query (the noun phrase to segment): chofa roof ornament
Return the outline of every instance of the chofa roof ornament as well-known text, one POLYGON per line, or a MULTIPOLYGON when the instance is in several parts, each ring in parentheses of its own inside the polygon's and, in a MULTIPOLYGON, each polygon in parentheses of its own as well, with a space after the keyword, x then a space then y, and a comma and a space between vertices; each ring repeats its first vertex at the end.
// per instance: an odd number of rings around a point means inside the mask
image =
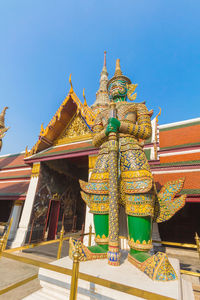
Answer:
POLYGON ((0 115, 0 151, 2 147, 2 140, 5 135, 5 134, 9 128, 10 127, 5 127, 5 115, 6 111, 8 108, 9 107, 4 107, 4 109, 2 111, 0 115))

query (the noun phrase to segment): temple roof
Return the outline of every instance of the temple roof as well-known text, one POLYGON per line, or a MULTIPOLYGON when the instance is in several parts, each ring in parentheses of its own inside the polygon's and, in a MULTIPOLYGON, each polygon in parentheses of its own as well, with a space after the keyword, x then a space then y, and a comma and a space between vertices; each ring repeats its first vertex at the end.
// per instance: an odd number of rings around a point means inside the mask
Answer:
POLYGON ((159 161, 151 164, 151 169, 158 189, 162 186, 168 181, 175 180, 179 178, 185 178, 184 186, 180 194, 187 194, 186 202, 200 202, 200 141, 199 137, 200 123, 200 118, 195 118, 197 119, 192 119, 163 125, 159 125, 159 161))
POLYGON ((45 150, 35 154, 25 159, 27 163, 30 163, 38 161, 47 161, 53 159, 53 160, 57 159, 68 158, 84 156, 97 153, 99 151, 92 145, 92 141, 88 139, 88 141, 77 142, 69 144, 55 146, 49 147, 49 148, 45 150))
MULTIPOLYGON (((25 157, 28 157, 45 150, 53 146, 58 140, 61 135, 64 135, 64 131, 67 130, 67 127, 73 119, 78 115, 81 123, 82 122, 81 126, 77 126, 77 130, 81 129, 82 127, 86 126, 85 130, 87 138, 91 137, 92 130, 91 128, 94 122, 96 116, 92 110, 87 104, 86 98, 83 105, 74 91, 71 81, 71 74, 70 76, 70 81, 71 87, 69 92, 67 96, 45 129, 43 128, 43 124, 41 125, 41 129, 38 140, 31 150, 29 151, 26 149, 25 157)), ((86 136, 81 138, 86 139, 86 136)), ((71 137, 72 141, 74 139, 71 137)))
POLYGON ((24 162, 24 152, 21 153, 1 156, 0 157, 0 200, 25 200, 26 195, 30 181, 31 173, 31 167, 24 162))
POLYGON ((199 135, 200 129, 200 118, 195 118, 197 119, 186 120, 188 121, 177 122, 169 124, 159 126, 160 136, 160 147, 162 150, 176 148, 192 146, 199 145, 200 143, 199 135))
POLYGON ((0 180, 0 200, 25 200, 29 184, 29 181, 23 182, 1 182, 0 180))
POLYGON ((20 152, 22 153, 12 154, 4 155, 0 156, 0 171, 7 169, 11 169, 24 168, 31 168, 24 162, 24 158, 25 152, 20 152))

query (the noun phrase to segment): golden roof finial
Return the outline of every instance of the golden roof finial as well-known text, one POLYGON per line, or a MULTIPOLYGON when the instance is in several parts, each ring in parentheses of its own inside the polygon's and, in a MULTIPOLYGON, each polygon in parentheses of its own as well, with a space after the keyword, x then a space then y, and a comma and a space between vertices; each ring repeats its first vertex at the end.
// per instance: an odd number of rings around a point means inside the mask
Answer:
POLYGON ((69 91, 70 94, 73 93, 73 89, 71 77, 72 74, 70 74, 69 78, 69 82, 71 86, 70 89, 70 93, 69 91))
POLYGON ((29 152, 28 151, 28 146, 26 146, 25 151, 25 157, 27 157, 29 152))
POLYGON ((156 117, 156 121, 158 124, 158 116, 162 115, 161 114, 161 108, 159 106, 159 112, 156 117))
POLYGON ((84 105, 85 106, 87 106, 87 103, 85 95, 85 89, 84 87, 83 91, 84 105))
POLYGON ((40 130, 40 134, 41 136, 44 132, 44 129, 43 124, 42 122, 40 130))
POLYGON ((120 63, 120 59, 117 59, 116 61, 116 65, 114 77, 116 76, 120 76, 123 75, 121 70, 120 63))

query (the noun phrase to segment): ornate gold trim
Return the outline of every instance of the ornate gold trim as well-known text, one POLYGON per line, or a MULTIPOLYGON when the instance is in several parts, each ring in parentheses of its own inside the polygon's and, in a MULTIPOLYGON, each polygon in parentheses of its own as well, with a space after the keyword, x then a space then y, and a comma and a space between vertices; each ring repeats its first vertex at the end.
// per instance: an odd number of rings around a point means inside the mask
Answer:
POLYGON ((149 203, 142 204, 142 200, 140 204, 133 205, 135 204, 130 201, 127 201, 125 196, 126 206, 125 205, 126 213, 127 214, 131 216, 152 216, 153 218, 154 212, 154 208, 153 206, 154 202, 152 201, 149 203))
POLYGON ((40 176, 39 175, 40 169, 40 163, 34 163, 32 169, 31 178, 36 177, 40 176))
POLYGON ((88 162, 89 166, 89 168, 90 170, 94 169, 97 158, 97 155, 91 155, 93 156, 89 156, 88 162))
POLYGON ((74 141, 79 141, 88 139, 92 139, 92 133, 83 120, 79 112, 77 113, 76 113, 72 119, 59 136, 54 143, 54 145, 61 145, 73 142, 74 141))
POLYGON ((85 245, 81 245, 83 246, 83 249, 86 255, 86 260, 102 259, 108 258, 107 257, 107 253, 92 253, 85 245))
POLYGON ((157 252, 155 255, 151 256, 143 262, 140 262, 128 253, 128 261, 136 267, 153 280, 162 281, 160 282, 168 281, 177 280, 177 275, 169 261, 167 256, 166 254, 161 252, 157 252))
POLYGON ((98 245, 99 244, 103 245, 108 244, 109 240, 110 239, 103 234, 101 238, 100 235, 98 235, 95 237, 95 241, 98 245))
POLYGON ((24 202, 23 200, 16 200, 14 203, 15 206, 22 206, 24 202))
POLYGON ((59 145, 70 144, 73 142, 77 142, 82 141, 89 140, 91 139, 92 141, 92 134, 85 134, 87 135, 79 136, 75 137, 65 138, 65 141, 63 143, 57 144, 55 145, 59 145))
POLYGON ((150 239, 147 243, 144 239, 142 243, 138 240, 136 240, 136 243, 133 238, 132 238, 128 240, 128 244, 131 249, 143 251, 147 251, 151 249, 152 249, 152 242, 150 239))
POLYGON ((127 96, 130 101, 134 101, 136 99, 137 95, 137 93, 134 93, 135 89, 137 88, 138 84, 128 84, 127 82, 127 87, 128 91, 127 92, 127 96))
POLYGON ((109 211, 109 202, 101 203, 91 202, 90 205, 90 212, 92 213, 103 214, 107 214, 109 211))
POLYGON ((133 177, 135 178, 148 177, 153 178, 153 176, 151 172, 147 170, 140 170, 138 171, 123 171, 121 172, 121 176, 124 180, 125 178, 129 179, 132 179, 133 177))
POLYGON ((107 172, 103 173, 92 173, 90 181, 105 180, 107 181, 109 178, 109 173, 107 172))

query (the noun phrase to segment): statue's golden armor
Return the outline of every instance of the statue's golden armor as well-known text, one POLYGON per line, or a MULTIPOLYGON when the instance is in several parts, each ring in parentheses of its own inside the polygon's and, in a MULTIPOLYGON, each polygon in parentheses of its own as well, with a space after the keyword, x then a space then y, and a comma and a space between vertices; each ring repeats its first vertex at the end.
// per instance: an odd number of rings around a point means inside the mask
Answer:
MULTIPOLYGON (((117 113, 117 117, 120 122, 120 126, 118 134, 119 146, 119 152, 118 165, 119 163, 118 173, 120 193, 120 203, 125 205, 127 215, 140 216, 153 216, 154 206, 153 180, 149 165, 144 152, 142 142, 138 141, 141 139, 143 140, 151 137, 151 126, 150 113, 144 103, 132 104, 125 102, 116 102, 117 113)), ((100 151, 94 168, 89 183, 81 183, 82 188, 86 193, 82 192, 82 196, 86 201, 90 207, 92 213, 103 214, 108 214, 109 207, 108 196, 108 178, 109 180, 108 167, 109 156, 108 151, 108 138, 105 133, 108 122, 110 111, 107 109, 100 113, 96 119, 93 129, 94 133, 93 143, 95 147, 99 147, 100 151), (92 195, 94 192, 95 196, 92 195)))

